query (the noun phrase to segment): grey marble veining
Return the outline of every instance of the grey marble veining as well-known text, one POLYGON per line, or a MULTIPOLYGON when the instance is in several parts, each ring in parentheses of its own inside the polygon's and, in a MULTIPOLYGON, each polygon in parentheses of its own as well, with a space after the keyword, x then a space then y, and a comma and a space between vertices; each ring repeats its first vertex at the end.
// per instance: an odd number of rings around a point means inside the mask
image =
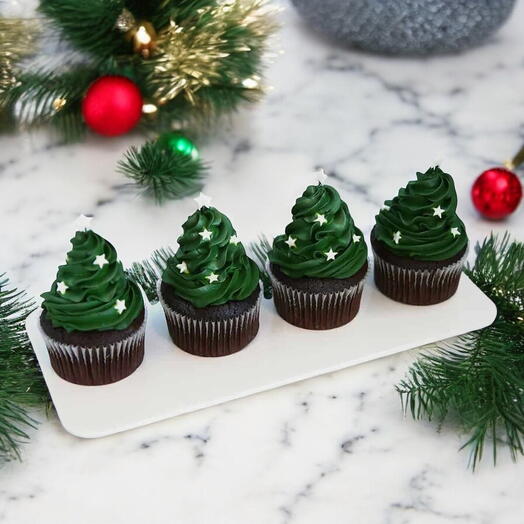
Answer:
MULTIPOLYGON (((447 425, 437 432, 435 425, 404 419, 394 387, 417 354, 416 350, 107 438, 83 441, 66 433, 54 415, 34 414, 42 423, 24 450, 24 461, 0 469, 0 524, 65 522, 111 524, 153 522, 233 524, 355 524, 523 524, 524 460, 514 466, 503 452, 494 470, 488 457, 474 476, 466 469, 467 453, 457 451, 465 438, 447 425)), ((280 232, 289 220, 291 203, 313 178, 313 169, 323 165, 346 200, 358 225, 368 234, 377 208, 417 171, 437 162, 456 177, 460 212, 473 243, 492 231, 509 230, 523 238, 523 207, 503 224, 479 220, 469 200, 469 189, 477 173, 508 158, 523 143, 524 71, 522 22, 524 7, 519 4, 511 20, 490 44, 463 55, 421 60, 389 59, 339 49, 312 34, 291 7, 283 13, 279 45, 285 53, 268 70, 272 90, 264 102, 219 126, 216 135, 201 146, 203 156, 213 163, 206 191, 231 218, 243 240, 255 239, 262 230, 269 236, 280 232)), ((113 241, 125 263, 146 257, 154 248, 175 243, 183 221, 195 206, 190 198, 158 207, 136 194, 114 167, 131 143, 140 143, 140 137, 130 136, 109 140, 92 136, 84 143, 70 146, 56 145, 46 133, 0 137, 1 270, 37 297, 50 284, 68 246, 73 220, 81 213, 94 213, 98 229, 113 241)))

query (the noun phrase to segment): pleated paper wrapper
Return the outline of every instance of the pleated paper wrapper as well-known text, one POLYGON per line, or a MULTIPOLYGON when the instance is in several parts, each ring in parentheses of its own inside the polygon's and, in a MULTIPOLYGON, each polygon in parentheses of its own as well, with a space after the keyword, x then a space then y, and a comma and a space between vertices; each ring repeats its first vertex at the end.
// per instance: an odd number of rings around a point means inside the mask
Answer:
POLYGON ((454 295, 458 287, 463 266, 467 256, 467 250, 460 260, 444 267, 432 269, 419 269, 402 267, 391 263, 383 259, 374 250, 374 277, 377 287, 383 294, 396 301, 413 305, 430 305, 442 302, 454 295))
POLYGON ((117 342, 91 347, 86 347, 64 343, 53 339, 41 330, 49 355, 52 367, 59 376, 70 382, 81 385, 101 385, 113 383, 123 379, 132 374, 142 363, 144 356, 144 345, 147 314, 146 310, 143 322, 136 332, 117 342))
POLYGON ((225 319, 215 320, 195 318, 179 313, 166 303, 158 286, 158 293, 165 315, 170 335, 173 341, 178 347, 187 352, 198 356, 211 357, 225 356, 241 350, 251 342, 257 334, 259 327, 260 297, 258 297, 256 303, 248 310, 241 314, 225 319))
POLYGON ((313 330, 324 330, 339 327, 348 323, 355 317, 359 310, 365 280, 365 276, 356 284, 343 290, 334 292, 314 293, 301 290, 292 287, 280 281, 273 273, 268 264, 268 271, 272 282, 274 303, 279 314, 284 320, 296 326, 313 330))

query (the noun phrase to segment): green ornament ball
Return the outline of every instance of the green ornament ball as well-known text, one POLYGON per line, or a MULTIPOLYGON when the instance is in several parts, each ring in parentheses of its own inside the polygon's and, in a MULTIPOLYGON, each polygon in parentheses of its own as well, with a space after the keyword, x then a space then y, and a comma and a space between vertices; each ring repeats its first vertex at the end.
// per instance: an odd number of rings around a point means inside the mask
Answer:
POLYGON ((190 157, 193 161, 199 159, 199 153, 197 148, 191 140, 181 133, 177 132, 169 132, 161 135, 158 140, 163 145, 168 149, 174 152, 177 152, 184 156, 190 157))

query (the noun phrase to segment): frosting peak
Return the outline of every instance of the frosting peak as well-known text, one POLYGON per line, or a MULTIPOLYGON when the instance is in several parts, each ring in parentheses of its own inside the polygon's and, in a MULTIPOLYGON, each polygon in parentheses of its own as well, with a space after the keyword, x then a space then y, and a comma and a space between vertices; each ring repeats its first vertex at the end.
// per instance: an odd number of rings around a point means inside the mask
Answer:
POLYGON ((283 273, 293 278, 311 277, 316 278, 349 278, 358 272, 367 260, 367 247, 362 232, 355 225, 346 204, 335 189, 328 185, 319 184, 308 186, 302 196, 298 198, 292 209, 293 221, 285 228, 285 234, 277 236, 274 240, 273 247, 269 254, 269 260, 280 268, 283 273))
POLYGON ((419 260, 438 261, 451 258, 465 248, 468 242, 465 226, 456 213, 457 203, 457 195, 452 177, 437 166, 429 169, 424 173, 416 172, 417 179, 409 182, 406 187, 400 189, 397 196, 385 202, 384 206, 376 217, 375 237, 382 242, 395 254, 419 260))
POLYGON ((66 264, 59 266, 56 279, 50 291, 42 294, 43 301, 42 305, 54 327, 61 327, 69 331, 92 331, 121 330, 126 329, 138 316, 144 308, 141 290, 127 278, 121 263, 117 258, 116 250, 109 242, 90 230, 77 232, 71 240, 72 250, 67 253, 66 264))
POLYGON ((226 216, 213 207, 204 206, 191 215, 183 226, 183 234, 178 238, 179 248, 174 257, 170 258, 162 277, 163 281, 171 285, 177 295, 193 304, 197 309, 212 305, 220 305, 233 300, 242 300, 250 296, 259 284, 259 271, 257 265, 246 254, 243 246, 238 239, 230 221, 226 216))

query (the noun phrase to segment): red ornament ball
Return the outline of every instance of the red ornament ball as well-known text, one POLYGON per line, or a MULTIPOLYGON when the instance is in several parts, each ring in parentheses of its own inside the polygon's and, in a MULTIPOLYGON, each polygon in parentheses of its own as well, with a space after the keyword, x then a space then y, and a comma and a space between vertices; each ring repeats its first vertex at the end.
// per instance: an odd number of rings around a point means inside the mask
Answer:
POLYGON ((492 168, 483 172, 476 180, 472 187, 471 194, 474 206, 482 215, 490 219, 498 220, 506 217, 514 211, 518 206, 522 197, 522 186, 516 174, 504 168, 492 168))
POLYGON ((143 99, 139 89, 131 80, 122 76, 104 76, 92 83, 85 94, 82 104, 82 115, 89 128, 98 133, 107 136, 114 136, 123 134, 134 128, 140 119, 142 113, 143 99))

